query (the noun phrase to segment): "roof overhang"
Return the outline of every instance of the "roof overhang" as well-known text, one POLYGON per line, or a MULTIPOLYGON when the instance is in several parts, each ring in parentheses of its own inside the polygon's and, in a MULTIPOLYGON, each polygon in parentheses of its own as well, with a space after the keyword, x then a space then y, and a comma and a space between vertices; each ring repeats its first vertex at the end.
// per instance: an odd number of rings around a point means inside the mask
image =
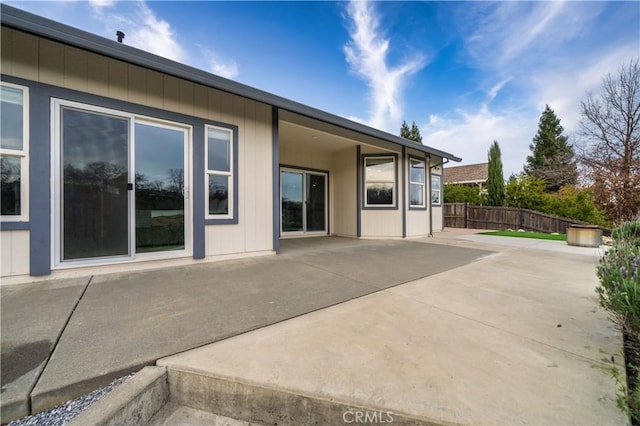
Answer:
POLYGON ((143 67, 220 90, 318 120, 366 135, 436 156, 458 162, 462 160, 452 154, 410 141, 392 134, 267 92, 153 54, 48 19, 0 3, 0 20, 2 25, 115 59, 143 67))

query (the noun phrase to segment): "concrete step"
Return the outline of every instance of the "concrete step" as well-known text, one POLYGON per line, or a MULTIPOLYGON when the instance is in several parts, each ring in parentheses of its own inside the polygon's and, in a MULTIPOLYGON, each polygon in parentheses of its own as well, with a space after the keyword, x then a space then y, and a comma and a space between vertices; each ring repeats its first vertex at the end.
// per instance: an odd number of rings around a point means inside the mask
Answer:
POLYGON ((175 425, 190 426, 200 426, 204 425, 215 426, 254 426, 256 424, 230 418, 202 410, 198 410, 188 407, 176 404, 172 402, 169 402, 149 421, 148 426, 171 426, 175 425))
POLYGON ((169 367, 167 371, 169 386, 170 402, 198 410, 206 411, 246 421, 252 424, 301 426, 306 425, 340 425, 351 423, 410 425, 440 425, 444 424, 386 409, 382 407, 364 407, 341 401, 305 394, 292 390, 244 382, 238 379, 218 377, 201 372, 187 371, 169 367))
POLYGON ((211 425, 218 426, 287 425, 294 426, 317 425, 341 425, 347 423, 410 425, 445 425, 378 407, 362 407, 345 402, 297 393, 290 390, 263 386, 226 378, 216 377, 191 371, 185 371, 163 367, 146 367, 71 421, 69 426, 100 425, 211 425))

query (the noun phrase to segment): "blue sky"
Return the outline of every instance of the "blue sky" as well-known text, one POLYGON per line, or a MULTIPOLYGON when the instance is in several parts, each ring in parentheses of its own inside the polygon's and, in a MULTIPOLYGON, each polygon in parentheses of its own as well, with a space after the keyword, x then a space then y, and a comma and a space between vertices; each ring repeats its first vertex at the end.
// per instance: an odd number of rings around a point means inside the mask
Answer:
POLYGON ((3 1, 11 5, 114 40, 116 29, 126 33, 125 43, 327 111, 397 134, 403 119, 418 124, 425 144, 462 156, 464 164, 484 162, 491 142, 497 139, 502 149, 505 177, 521 171, 545 103, 554 109, 572 143, 580 143, 576 132, 580 118, 579 105, 587 92, 598 92, 602 77, 640 55, 640 2, 331 2, 327 1, 285 2, 208 1, 190 2, 162 1, 64 1, 36 2, 3 1))

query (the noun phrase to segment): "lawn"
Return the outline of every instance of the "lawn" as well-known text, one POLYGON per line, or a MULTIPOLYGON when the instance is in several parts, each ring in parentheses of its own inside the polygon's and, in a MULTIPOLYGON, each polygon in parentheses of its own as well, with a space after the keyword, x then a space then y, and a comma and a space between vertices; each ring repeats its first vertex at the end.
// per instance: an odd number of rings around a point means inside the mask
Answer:
POLYGON ((551 234, 535 232, 528 232, 506 231, 493 231, 489 232, 481 233, 483 235, 505 236, 510 237, 531 238, 549 240, 566 241, 566 234, 551 234))

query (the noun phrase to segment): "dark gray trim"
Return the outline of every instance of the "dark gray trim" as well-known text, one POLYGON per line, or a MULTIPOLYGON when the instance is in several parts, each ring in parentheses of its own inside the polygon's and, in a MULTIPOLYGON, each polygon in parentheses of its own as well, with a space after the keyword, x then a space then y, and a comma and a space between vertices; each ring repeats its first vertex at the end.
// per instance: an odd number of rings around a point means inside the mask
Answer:
POLYGON ((30 237, 30 275, 35 276, 49 275, 51 270, 51 214, 53 206, 51 204, 51 165, 50 106, 48 88, 40 84, 36 84, 23 80, 20 84, 28 86, 30 94, 29 107, 29 201, 30 237))
POLYGON ((272 109, 272 191, 273 193, 272 204, 273 250, 277 252, 279 250, 280 242, 280 219, 281 215, 280 194, 280 182, 279 159, 279 111, 277 107, 273 106, 272 109))
POLYGON ((50 174, 51 159, 49 155, 51 151, 49 96, 45 85, 24 79, 12 77, 2 74, 0 78, 4 81, 29 88, 29 184, 29 222, 3 222, 0 226, 2 230, 16 230, 20 229, 29 230, 29 274, 34 276, 47 275, 51 273, 51 208, 50 204, 51 196, 50 191, 51 187, 50 174))
MULTIPOLYGON (((208 123, 207 125, 229 129, 233 130, 233 139, 232 143, 233 155, 233 170, 232 174, 233 182, 233 217, 221 219, 213 218, 206 218, 208 212, 205 212, 205 225, 214 225, 239 224, 239 218, 238 205, 239 207, 238 196, 239 173, 238 166, 239 163, 238 158, 238 126, 229 124, 212 124, 208 123)), ((204 187, 203 190, 203 194, 208 195, 208 188, 204 187)), ((203 139, 204 144, 206 142, 206 133, 203 139)), ((206 163, 203 170, 206 174, 206 163)), ((202 152, 204 158, 204 149, 202 152)))
POLYGON ((400 209, 399 192, 399 168, 398 153, 376 153, 374 154, 362 154, 360 160, 362 177, 361 175, 362 197, 361 202, 362 210, 396 210, 400 209), (377 207, 366 206, 366 192, 364 189, 364 185, 366 184, 364 164, 365 158, 372 158, 375 157, 394 157, 395 173, 395 187, 394 189, 395 205, 386 207, 383 206, 377 207))
POLYGON ((350 130, 384 140, 399 145, 459 162, 461 159, 453 155, 400 137, 288 99, 211 74, 204 71, 157 56, 152 54, 57 22, 2 4, 0 8, 0 18, 3 25, 103 55, 122 61, 154 70, 261 102, 350 130))
MULTIPOLYGON (((327 183, 326 190, 327 204, 326 209, 327 219, 326 224, 327 222, 327 235, 330 235, 331 224, 330 219, 330 209, 331 205, 330 200, 330 173, 328 170, 318 169, 308 167, 292 165, 284 164, 280 164, 279 167, 278 174, 280 174, 283 168, 289 169, 305 173, 305 172, 318 173, 326 174, 327 180, 326 185, 327 183)), ((318 231, 310 231, 319 235, 320 235, 318 231)), ((278 205, 282 201, 278 198, 278 205)), ((281 223, 278 225, 281 226, 281 223)))
POLYGON ((30 223, 26 221, 18 221, 12 222, 14 221, 10 222, 0 222, 0 231, 6 231, 25 230, 29 230, 30 228, 30 223))
POLYGON ((362 180, 361 147, 360 145, 356 145, 356 174, 357 196, 356 205, 357 209, 356 226, 357 227, 356 232, 357 238, 361 238, 362 219, 361 214, 362 216, 362 180))
POLYGON ((401 201, 402 209, 402 237, 406 239, 406 217, 407 213, 406 204, 406 176, 407 164, 406 147, 402 145, 402 152, 401 150, 402 159, 400 162, 402 166, 402 203, 401 201))
POLYGON ((192 211, 193 225, 193 259, 202 259, 206 256, 205 249, 205 199, 204 174, 205 130, 205 126, 193 126, 192 157, 192 189, 191 193, 193 212, 192 211), (202 174, 197 175, 196 170, 202 170, 202 174), (202 196, 197 196, 197 194, 202 194, 202 196))
MULTIPOLYGON (((409 178, 407 182, 409 189, 411 184, 410 175, 410 170, 411 165, 410 161, 411 159, 424 162, 425 168, 425 177, 424 175, 425 181, 424 186, 425 190, 424 199, 425 207, 416 207, 411 205, 411 201, 409 198, 408 207, 409 210, 420 211, 424 211, 428 209, 427 204, 427 190, 431 191, 427 187, 427 168, 428 170, 427 158, 423 158, 410 154, 409 153, 407 162, 407 166, 409 170, 409 178)), ((410 195, 410 189, 409 192, 410 195)))

